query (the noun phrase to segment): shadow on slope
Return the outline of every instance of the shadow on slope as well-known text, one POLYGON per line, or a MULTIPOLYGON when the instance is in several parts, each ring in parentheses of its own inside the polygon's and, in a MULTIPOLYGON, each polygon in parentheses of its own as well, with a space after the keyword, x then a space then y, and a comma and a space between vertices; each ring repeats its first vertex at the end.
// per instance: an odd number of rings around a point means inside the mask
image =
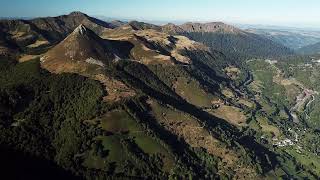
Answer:
POLYGON ((2 146, 0 146, 0 158, 1 160, 0 165, 1 173, 0 177, 3 179, 21 180, 24 179, 42 180, 43 179, 53 180, 60 179, 68 179, 72 180, 81 179, 74 176, 69 172, 68 172, 52 162, 27 155, 20 152, 15 151, 2 146))
MULTIPOLYGON (((249 136, 244 136, 237 128, 223 120, 213 116, 191 104, 188 103, 178 96, 173 92, 175 94, 170 93, 169 87, 165 88, 158 88, 150 86, 149 82, 143 80, 138 76, 139 72, 134 72, 134 70, 140 69, 144 70, 143 74, 148 74, 149 77, 156 77, 146 66, 133 62, 128 61, 127 65, 131 63, 135 64, 136 68, 130 67, 131 72, 128 72, 125 66, 118 66, 117 69, 119 73, 121 73, 120 77, 127 83, 135 88, 140 90, 147 95, 154 98, 163 103, 168 104, 181 111, 189 114, 199 119, 201 124, 211 132, 214 136, 222 141, 227 143, 231 147, 244 148, 247 154, 250 158, 250 162, 255 162, 261 165, 262 173, 266 173, 273 169, 277 166, 278 162, 276 158, 277 155, 260 144, 256 142, 254 138, 249 136), (169 91, 163 91, 162 89, 165 89, 169 91)), ((161 86, 167 86, 163 83, 159 79, 155 79, 156 84, 161 84, 161 86)))

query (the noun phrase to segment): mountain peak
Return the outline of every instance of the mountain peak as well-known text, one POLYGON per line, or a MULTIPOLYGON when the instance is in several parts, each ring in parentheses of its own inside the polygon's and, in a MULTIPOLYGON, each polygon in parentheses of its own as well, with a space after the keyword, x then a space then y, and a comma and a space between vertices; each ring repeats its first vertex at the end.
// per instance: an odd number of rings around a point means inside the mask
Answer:
POLYGON ((73 16, 89 16, 87 15, 86 14, 79 11, 75 11, 73 12, 72 12, 68 15, 73 16))
POLYGON ((62 41, 54 47, 47 52, 45 54, 41 59, 41 63, 43 67, 52 72, 60 73, 61 72, 81 72, 85 71, 89 64, 93 64, 101 67, 110 62, 118 58, 122 57, 122 54, 117 53, 119 52, 114 42, 103 39, 96 34, 89 28, 82 24, 80 24, 73 32, 62 41))

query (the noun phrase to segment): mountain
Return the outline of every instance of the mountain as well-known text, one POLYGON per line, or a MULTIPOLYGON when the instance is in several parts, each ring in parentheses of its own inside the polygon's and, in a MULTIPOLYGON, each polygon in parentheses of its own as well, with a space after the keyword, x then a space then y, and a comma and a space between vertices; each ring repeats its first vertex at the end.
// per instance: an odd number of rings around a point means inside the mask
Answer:
POLYGON ((320 41, 320 33, 316 31, 307 30, 293 29, 247 29, 246 31, 253 33, 258 34, 267 38, 275 42, 277 42, 287 47, 295 50, 309 45, 314 44, 320 41))
POLYGON ((240 58, 241 59, 251 57, 277 57, 287 55, 292 55, 293 51, 286 47, 280 44, 262 36, 247 32, 230 25, 225 24, 220 22, 215 22, 211 23, 186 23, 179 26, 174 26, 171 24, 163 26, 163 29, 170 33, 184 35, 196 41, 201 42, 211 48, 222 52, 231 60, 240 58))
POLYGON ((114 28, 115 26, 111 24, 92 17, 80 12, 73 12, 68 15, 66 15, 55 17, 40 18, 32 19, 31 22, 33 24, 38 28, 43 31, 44 31, 50 35, 52 39, 53 39, 57 38, 58 40, 64 37, 74 30, 78 25, 83 24, 85 25, 94 31, 99 34, 100 33, 105 30, 110 28, 114 28))
POLYGON ((81 24, 83 24, 99 34, 108 29, 116 27, 115 25, 93 18, 87 15, 80 12, 73 12, 68 15, 64 15, 55 17, 37 18, 29 20, 0 20, 1 36, 5 38, 6 43, 2 40, 0 46, 4 48, 14 50, 11 46, 15 47, 19 52, 32 54, 44 51, 49 47, 61 41, 77 27, 81 24), (9 41, 12 46, 8 45, 9 41))
POLYGON ((312 44, 301 48, 296 50, 299 54, 310 55, 320 54, 320 42, 318 43, 312 44))
POLYGON ((81 64, 91 63, 101 66, 103 66, 120 57, 118 56, 123 57, 115 47, 113 47, 113 43, 110 41, 104 40, 97 35, 91 30, 81 23, 75 30, 62 41, 57 45, 46 53, 41 59, 42 65, 47 69, 51 71, 57 72, 66 71, 76 71, 76 67, 83 68, 81 64), (74 70, 68 70, 68 67, 72 69, 74 70))

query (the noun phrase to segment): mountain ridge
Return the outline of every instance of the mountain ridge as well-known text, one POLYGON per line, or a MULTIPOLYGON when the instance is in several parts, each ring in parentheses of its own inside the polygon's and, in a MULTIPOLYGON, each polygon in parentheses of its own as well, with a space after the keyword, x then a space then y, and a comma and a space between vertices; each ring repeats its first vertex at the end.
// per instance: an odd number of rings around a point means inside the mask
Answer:
POLYGON ((215 50, 221 51, 226 54, 234 54, 228 59, 232 59, 235 55, 246 56, 243 54, 248 54, 251 56, 262 56, 266 57, 274 52, 280 52, 273 54, 284 55, 291 55, 292 52, 279 44, 273 42, 266 38, 266 40, 261 36, 250 34, 235 27, 221 22, 199 23, 191 23, 191 22, 180 25, 169 24, 161 26, 135 21, 131 21, 127 23, 117 21, 108 23, 76 11, 69 14, 55 17, 37 18, 29 20, 4 20, 0 21, 0 26, 8 39, 2 38, 0 46, 7 47, 2 50, 10 54, 8 48, 8 42, 17 47, 15 51, 26 52, 36 52, 40 49, 49 48, 59 42, 75 29, 79 24, 83 24, 94 31, 96 34, 101 35, 120 26, 129 25, 135 30, 144 30, 151 29, 171 34, 182 35, 205 44, 215 50), (240 46, 244 40, 249 42, 244 44, 253 44, 245 48, 240 46), (259 44, 259 41, 262 41, 270 46, 264 47, 259 44))
POLYGON ((294 55, 294 51, 283 45, 268 38, 252 33, 242 30, 231 25, 226 24, 222 22, 196 23, 189 22, 181 25, 176 25, 171 23, 161 26, 154 25, 135 21, 135 24, 139 24, 140 29, 152 29, 174 35, 181 35, 186 36, 191 39, 204 44, 214 50, 220 51, 227 55, 230 60, 234 59, 238 56, 241 59, 257 57, 278 57, 290 55, 294 55))
POLYGON ((299 54, 308 55, 315 55, 320 54, 320 42, 313 44, 297 49, 297 51, 299 54))
MULTIPOLYGON (((244 59, 258 57, 278 57, 292 55, 295 53, 293 51, 283 45, 264 37, 256 34, 250 33, 230 25, 225 24, 221 22, 217 22, 215 23, 189 23, 173 28, 171 33, 177 34, 181 34, 186 36, 193 40, 203 43, 212 49, 220 51, 224 53, 228 58, 228 59, 237 63, 234 59, 244 59), (180 31, 182 30, 187 29, 184 31, 180 31)), ((165 28, 165 30, 169 31, 172 29, 165 28)))

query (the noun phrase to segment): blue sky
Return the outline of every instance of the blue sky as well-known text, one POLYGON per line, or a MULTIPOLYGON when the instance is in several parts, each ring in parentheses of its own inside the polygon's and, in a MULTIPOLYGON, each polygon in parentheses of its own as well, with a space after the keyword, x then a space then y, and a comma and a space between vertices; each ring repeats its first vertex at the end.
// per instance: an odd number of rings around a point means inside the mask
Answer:
POLYGON ((307 26, 320 28, 320 0, 0 0, 0 16, 5 17, 24 17, 47 16, 52 16, 64 14, 77 10, 82 11, 90 15, 100 15, 108 17, 113 17, 129 19, 165 21, 222 21, 234 23, 262 24, 292 26, 307 26))

